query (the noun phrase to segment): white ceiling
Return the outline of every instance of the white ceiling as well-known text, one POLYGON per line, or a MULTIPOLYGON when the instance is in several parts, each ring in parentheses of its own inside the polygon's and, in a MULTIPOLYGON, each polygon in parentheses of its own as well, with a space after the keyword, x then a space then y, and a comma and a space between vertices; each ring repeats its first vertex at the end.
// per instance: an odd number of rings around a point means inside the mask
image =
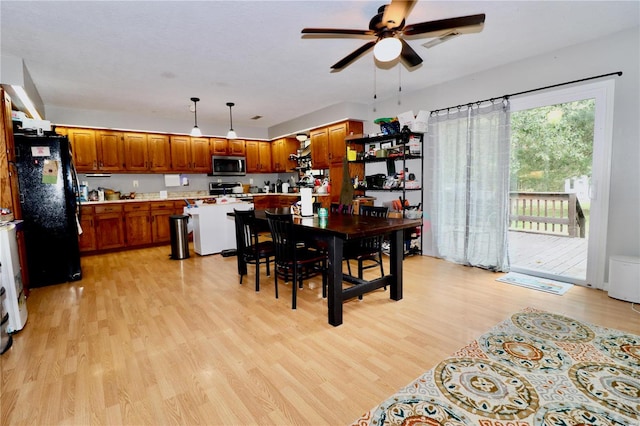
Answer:
MULTIPOLYGON (((233 112, 234 125, 266 128, 341 102, 371 103, 374 91, 374 61, 371 51, 340 72, 330 73, 330 66, 363 44, 362 39, 303 39, 300 32, 303 27, 321 27, 365 29, 383 1, 117 1, 3 1, 1 5, 1 53, 23 59, 46 106, 155 115, 159 117, 185 117, 185 122, 192 122, 189 97, 199 96, 198 121, 228 122, 229 112, 226 102, 236 102, 233 112), (264 116, 259 121, 250 120, 255 115, 264 116)), ((377 99, 395 96, 400 81, 404 93, 599 37, 640 25, 639 1, 422 1, 416 4, 407 20, 407 24, 485 12, 486 20, 483 32, 461 36, 428 50, 421 45, 430 39, 421 38, 408 41, 424 60, 422 65, 410 70, 401 65, 375 71, 377 99)))

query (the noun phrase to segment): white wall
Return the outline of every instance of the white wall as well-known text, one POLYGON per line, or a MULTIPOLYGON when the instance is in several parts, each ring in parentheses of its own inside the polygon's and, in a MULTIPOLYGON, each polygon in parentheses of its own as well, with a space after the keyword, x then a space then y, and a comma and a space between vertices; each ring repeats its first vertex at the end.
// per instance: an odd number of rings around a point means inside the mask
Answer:
MULTIPOLYGON (((412 93, 404 92, 402 105, 398 107, 396 98, 384 102, 378 101, 376 115, 369 118, 369 122, 378 117, 394 116, 405 111, 434 110, 574 80, 619 71, 623 72, 622 77, 615 77, 614 126, 612 147, 609 218, 607 245, 607 257, 618 254, 640 256, 640 53, 640 30, 636 28, 606 37, 521 61, 412 93)), ((376 128, 366 128, 365 132, 376 132, 376 128)))

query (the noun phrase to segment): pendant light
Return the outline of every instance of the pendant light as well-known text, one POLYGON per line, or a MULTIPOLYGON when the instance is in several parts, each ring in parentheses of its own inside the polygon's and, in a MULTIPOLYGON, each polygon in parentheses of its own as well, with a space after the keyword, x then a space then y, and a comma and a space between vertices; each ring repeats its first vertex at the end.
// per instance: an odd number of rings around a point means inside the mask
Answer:
POLYGON ((194 110, 193 108, 194 116, 194 126, 190 132, 190 136, 195 137, 201 137, 202 133, 197 124, 197 103, 200 99, 196 97, 193 97, 189 99, 194 103, 194 110))
POLYGON ((231 102, 229 102, 225 104, 229 107, 230 111, 230 129, 227 134, 227 139, 236 139, 237 135, 233 128, 232 115, 232 108, 235 104, 231 102))

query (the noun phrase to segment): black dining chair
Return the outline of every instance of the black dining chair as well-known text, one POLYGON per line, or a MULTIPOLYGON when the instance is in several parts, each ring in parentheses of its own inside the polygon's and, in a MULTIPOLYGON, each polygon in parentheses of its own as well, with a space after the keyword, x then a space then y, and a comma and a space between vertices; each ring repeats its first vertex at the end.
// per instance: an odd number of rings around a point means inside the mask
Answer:
MULTIPOLYGON (((260 231, 255 219, 255 210, 240 210, 234 209, 237 251, 237 255, 242 257, 243 261, 247 264, 255 264, 256 268, 255 275, 255 287, 256 293, 260 288, 260 264, 266 264, 266 275, 270 277, 270 262, 273 262, 275 258, 275 249, 272 241, 268 240, 260 241, 260 231)), ((242 285, 243 275, 241 272, 240 277, 240 283, 242 285)))
POLYGON ((353 205, 351 204, 347 204, 331 203, 330 206, 330 213, 339 214, 353 214, 353 205))
MULTIPOLYGON (((382 247, 384 239, 383 235, 369 237, 361 239, 345 244, 343 258, 347 262, 348 272, 351 276, 351 271, 350 260, 356 260, 358 264, 358 278, 362 279, 364 270, 379 266, 381 277, 384 276, 384 272, 382 252, 382 247)), ((370 216, 387 218, 388 213, 388 207, 378 206, 373 206, 361 205, 359 211, 360 216, 370 216)))
POLYGON ((295 234, 291 215, 279 215, 265 211, 270 230, 275 251, 275 277, 276 297, 278 297, 278 277, 282 278, 287 282, 292 281, 292 309, 296 309, 297 289, 303 287, 303 280, 320 273, 322 274, 322 294, 323 298, 327 296, 327 279, 328 257, 325 252, 310 248, 300 243, 299 239, 295 234))

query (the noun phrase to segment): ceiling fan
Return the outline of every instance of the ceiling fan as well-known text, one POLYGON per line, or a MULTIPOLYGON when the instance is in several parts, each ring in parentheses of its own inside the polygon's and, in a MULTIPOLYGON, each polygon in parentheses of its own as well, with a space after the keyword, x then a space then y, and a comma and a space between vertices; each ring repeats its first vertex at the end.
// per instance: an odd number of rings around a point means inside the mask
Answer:
POLYGON ((414 36, 436 38, 443 41, 458 35, 482 31, 485 18, 485 14, 472 15, 405 25, 405 20, 417 0, 392 0, 390 4, 381 6, 376 14, 370 21, 368 30, 319 28, 306 28, 302 30, 303 38, 330 37, 375 37, 375 40, 371 40, 330 67, 335 71, 339 71, 354 61, 363 54, 373 48, 376 59, 389 62, 399 56, 409 67, 414 67, 424 62, 415 51, 404 39, 414 36), (388 50, 391 44, 395 44, 394 51, 388 50))

